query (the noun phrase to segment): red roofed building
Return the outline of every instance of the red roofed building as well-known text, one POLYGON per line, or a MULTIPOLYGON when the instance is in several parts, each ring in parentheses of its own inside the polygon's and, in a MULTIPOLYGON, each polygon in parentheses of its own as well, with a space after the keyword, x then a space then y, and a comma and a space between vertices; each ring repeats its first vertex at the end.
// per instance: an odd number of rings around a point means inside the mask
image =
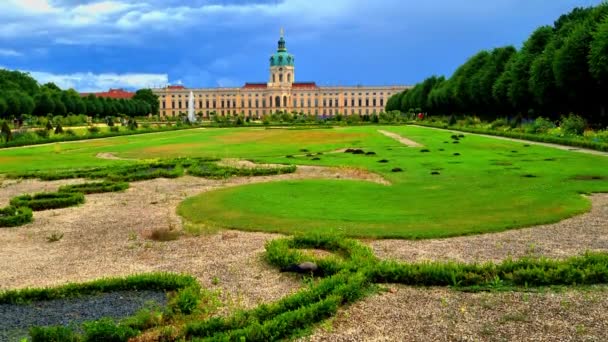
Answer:
POLYGON ((136 94, 133 92, 126 91, 122 89, 110 89, 110 90, 106 92, 88 93, 83 93, 79 94, 84 97, 85 96, 87 96, 91 94, 95 95, 97 97, 107 98, 118 99, 130 99, 136 94))
POLYGON ((268 82, 258 83, 245 83, 243 87, 223 88, 207 88, 189 89, 181 85, 171 86, 151 90, 159 97, 161 115, 174 116, 188 112, 188 107, 192 102, 195 113, 208 117, 213 114, 225 116, 242 115, 258 118, 266 114, 278 112, 295 112, 310 115, 334 115, 339 114, 352 115, 356 114, 365 115, 383 112, 389 97, 408 88, 407 86, 319 86, 314 82, 296 82, 295 71, 295 57, 287 51, 285 39, 281 32, 277 52, 270 56, 269 63, 270 68, 268 82))

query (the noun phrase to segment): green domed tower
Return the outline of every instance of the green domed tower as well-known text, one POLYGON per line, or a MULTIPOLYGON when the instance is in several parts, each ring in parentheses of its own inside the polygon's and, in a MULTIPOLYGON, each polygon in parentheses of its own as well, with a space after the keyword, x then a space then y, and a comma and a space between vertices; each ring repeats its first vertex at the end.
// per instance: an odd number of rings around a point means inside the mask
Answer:
POLYGON ((295 57, 287 51, 285 38, 284 37, 284 30, 281 28, 280 38, 278 42, 278 50, 270 58, 270 77, 268 87, 283 87, 290 86, 295 80, 295 57))

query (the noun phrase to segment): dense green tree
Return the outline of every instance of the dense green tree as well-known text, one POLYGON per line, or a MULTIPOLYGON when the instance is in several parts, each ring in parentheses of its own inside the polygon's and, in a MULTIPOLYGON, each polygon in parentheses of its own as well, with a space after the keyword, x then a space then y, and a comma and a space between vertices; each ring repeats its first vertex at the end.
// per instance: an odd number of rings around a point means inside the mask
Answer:
POLYGON ((6 117, 8 106, 5 99, 1 97, 0 98, 0 119, 5 118, 7 118, 6 117))
POLYGON ((593 40, 591 43, 589 57, 589 68, 591 73, 595 80, 601 84, 608 83, 608 16, 606 16, 593 33, 593 40))
POLYGON ((133 100, 140 100, 145 102, 148 104, 148 108, 150 108, 150 112, 146 114, 158 115, 159 113, 159 109, 160 105, 159 100, 157 95, 153 93, 151 89, 140 89, 134 94, 133 100))
POLYGON ((44 116, 54 113, 55 107, 55 103, 53 99, 49 93, 45 92, 40 92, 42 93, 38 93, 34 99, 36 104, 35 107, 34 114, 40 116, 44 116))

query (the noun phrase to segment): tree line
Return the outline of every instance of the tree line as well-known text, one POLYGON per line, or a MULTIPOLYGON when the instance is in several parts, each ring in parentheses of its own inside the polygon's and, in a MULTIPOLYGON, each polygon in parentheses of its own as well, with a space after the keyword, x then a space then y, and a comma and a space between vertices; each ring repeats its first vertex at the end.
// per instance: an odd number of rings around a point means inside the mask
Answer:
POLYGON ((451 77, 433 76, 409 89, 390 98, 386 107, 387 111, 398 110, 405 112, 421 111, 433 115, 475 115, 485 119, 493 119, 509 116, 517 116, 533 118, 540 116, 554 120, 569 113, 581 115, 590 123, 604 125, 608 124, 608 114, 606 110, 608 99, 608 1, 594 7, 577 8, 562 16, 551 26, 542 26, 535 30, 519 51, 511 45, 482 51, 473 56, 457 69, 451 77))
POLYGON ((93 93, 83 97, 73 89, 63 90, 53 83, 48 83, 41 85, 27 73, 0 69, 0 119, 18 118, 25 114, 40 116, 54 115, 83 114, 94 117, 126 115, 131 117, 152 114, 158 114, 159 107, 158 98, 150 89, 144 89, 138 90, 132 99, 117 99, 96 97, 93 93))

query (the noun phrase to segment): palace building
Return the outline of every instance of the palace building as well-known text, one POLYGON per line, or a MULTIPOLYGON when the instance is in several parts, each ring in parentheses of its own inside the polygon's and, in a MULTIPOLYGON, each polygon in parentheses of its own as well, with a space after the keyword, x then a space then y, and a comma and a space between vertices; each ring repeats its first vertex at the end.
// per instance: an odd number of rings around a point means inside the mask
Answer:
POLYGON ((207 118, 213 114, 225 116, 242 114, 248 117, 260 117, 266 114, 277 112, 295 112, 310 115, 324 115, 329 116, 339 114, 351 115, 355 114, 368 115, 384 111, 386 103, 390 96, 404 90, 408 86, 319 86, 314 82, 296 82, 295 63, 295 57, 287 51, 283 29, 278 44, 278 50, 269 59, 270 69, 268 82, 262 83, 247 83, 241 88, 210 88, 190 89, 183 86, 171 86, 153 89, 154 93, 159 96, 160 106, 160 114, 164 116, 175 116, 188 111, 189 93, 194 93, 194 112, 207 118))

